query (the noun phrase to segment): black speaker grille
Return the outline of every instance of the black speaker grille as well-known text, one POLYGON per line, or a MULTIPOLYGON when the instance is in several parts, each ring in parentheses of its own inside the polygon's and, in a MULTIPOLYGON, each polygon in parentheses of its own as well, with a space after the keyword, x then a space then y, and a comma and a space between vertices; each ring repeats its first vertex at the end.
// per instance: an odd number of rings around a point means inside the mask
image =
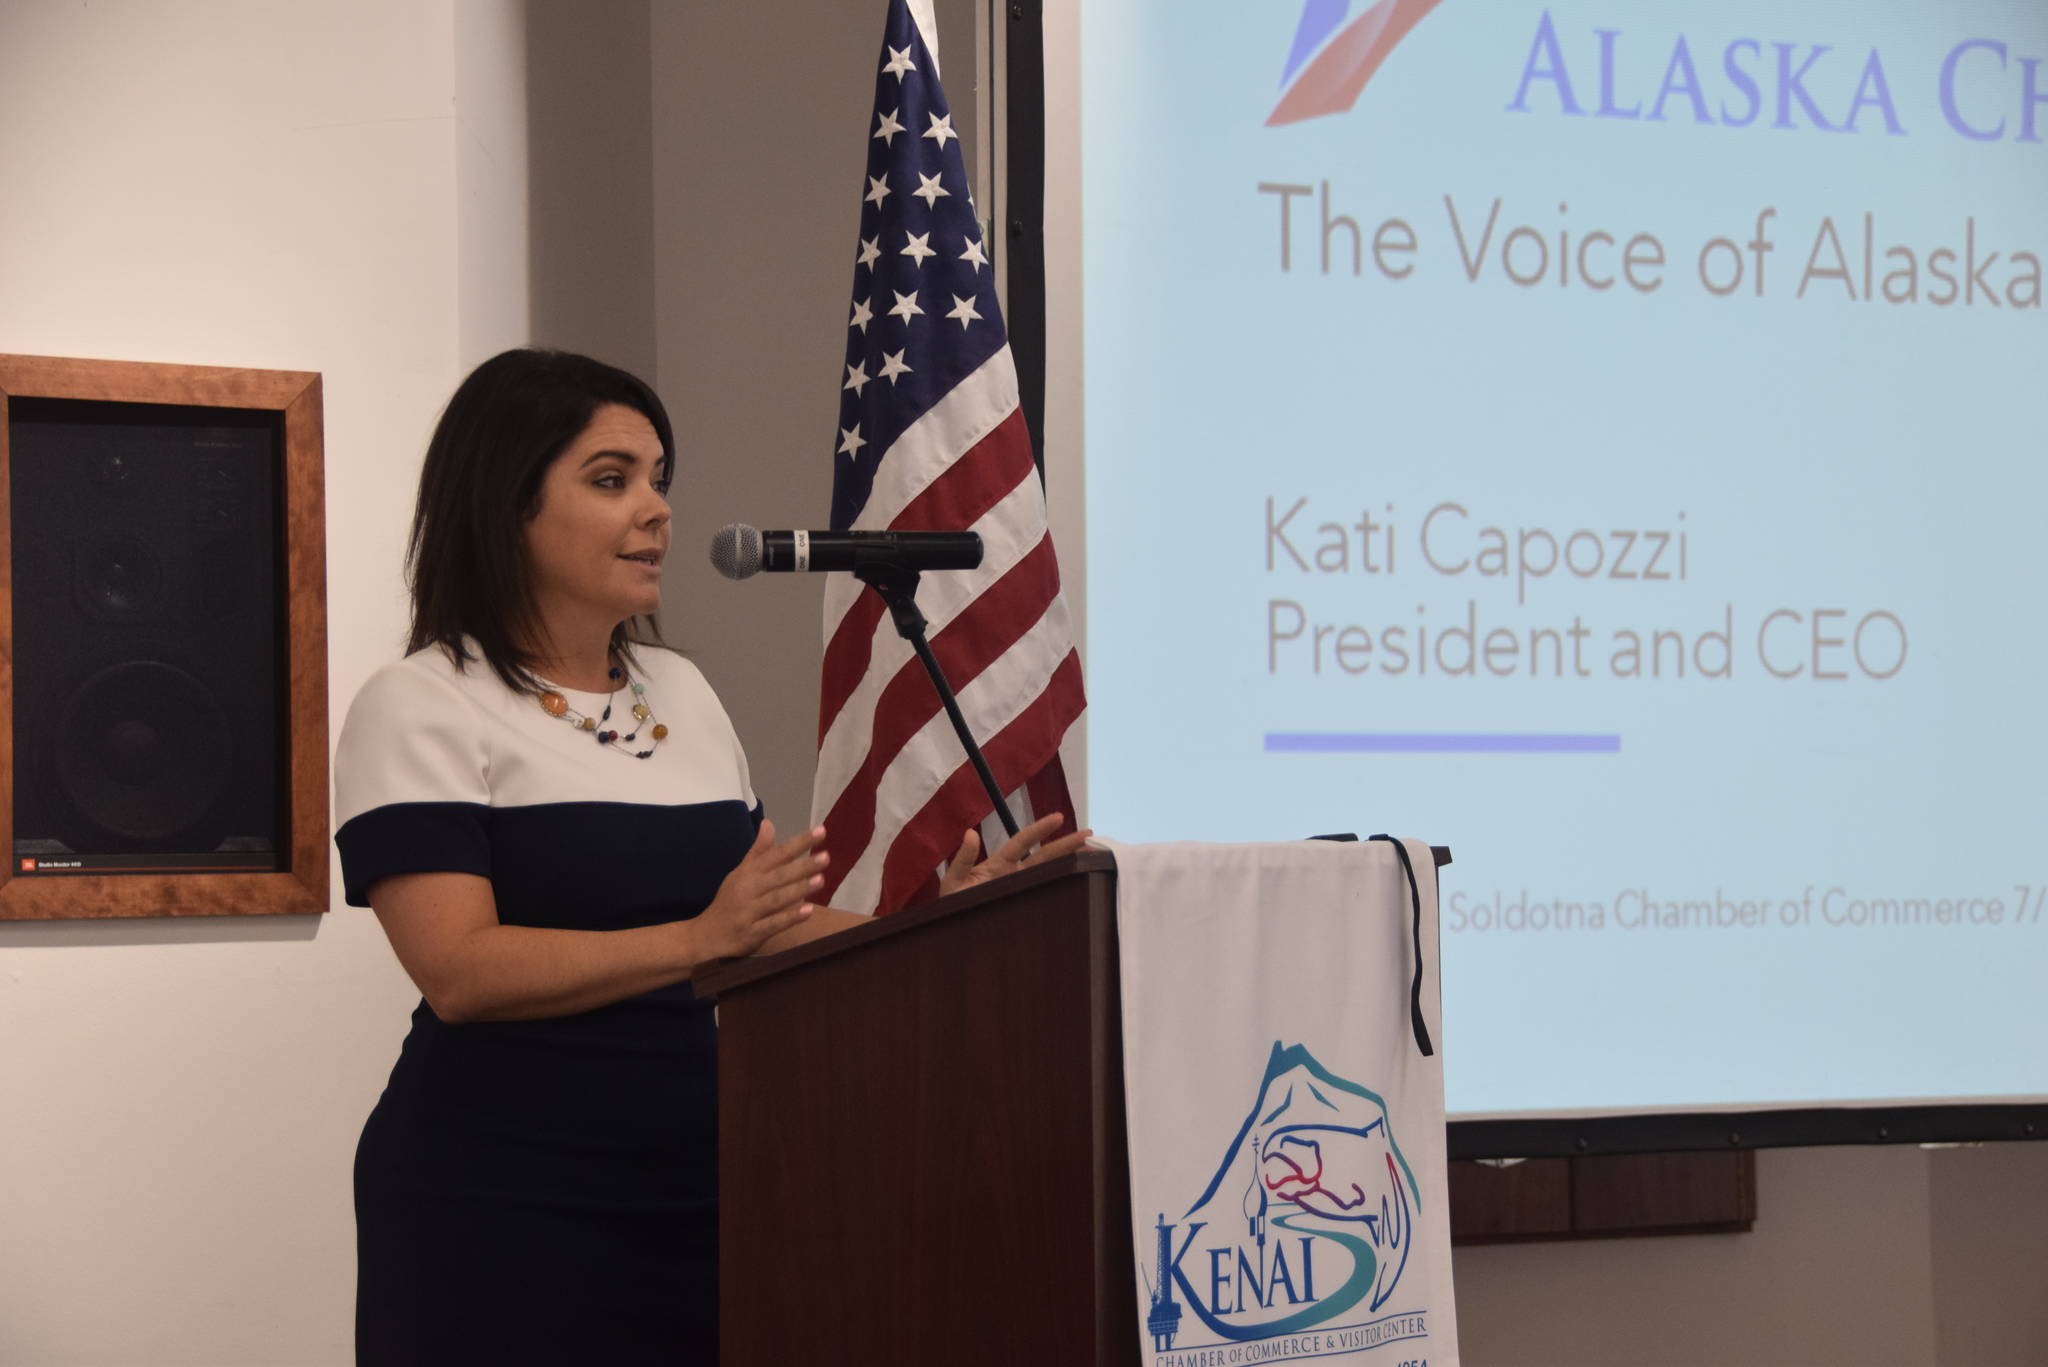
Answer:
POLYGON ((13 720, 16 854, 154 855, 160 867, 224 850, 279 851, 286 828, 282 522, 279 509, 282 433, 276 414, 250 411, 15 398, 9 407, 15 690, 13 720))

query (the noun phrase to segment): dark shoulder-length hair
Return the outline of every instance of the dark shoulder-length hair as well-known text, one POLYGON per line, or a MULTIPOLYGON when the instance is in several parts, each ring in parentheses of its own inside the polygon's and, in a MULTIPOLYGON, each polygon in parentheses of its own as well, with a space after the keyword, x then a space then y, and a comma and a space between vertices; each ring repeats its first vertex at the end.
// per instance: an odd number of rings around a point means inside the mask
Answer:
MULTIPOLYGON (((663 481, 673 474, 675 450, 671 424, 660 400, 646 383, 625 371, 580 354, 527 347, 508 351, 483 363, 463 381, 446 405, 426 451, 404 566, 413 609, 407 654, 435 644, 448 651, 459 669, 473 659, 465 638, 514 692, 538 692, 533 646, 540 625, 524 526, 536 514, 544 473, 604 404, 620 404, 646 416, 661 440, 663 481)), ((629 619, 613 629, 612 648, 630 663, 632 644, 662 645, 658 623, 652 614, 629 619)))

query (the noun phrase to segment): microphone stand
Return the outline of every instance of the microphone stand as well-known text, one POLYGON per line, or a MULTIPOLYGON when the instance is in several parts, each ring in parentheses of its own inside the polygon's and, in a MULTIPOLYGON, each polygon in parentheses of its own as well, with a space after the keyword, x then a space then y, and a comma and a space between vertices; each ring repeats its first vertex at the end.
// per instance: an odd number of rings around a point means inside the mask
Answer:
POLYGON ((1020 830, 974 737, 925 635, 927 621, 914 602, 920 579, 919 571, 892 564, 873 564, 853 569, 854 576, 875 591, 887 605, 900 636, 909 642, 929 675, 955 731, 975 769, 1008 835, 1015 836, 1020 830))

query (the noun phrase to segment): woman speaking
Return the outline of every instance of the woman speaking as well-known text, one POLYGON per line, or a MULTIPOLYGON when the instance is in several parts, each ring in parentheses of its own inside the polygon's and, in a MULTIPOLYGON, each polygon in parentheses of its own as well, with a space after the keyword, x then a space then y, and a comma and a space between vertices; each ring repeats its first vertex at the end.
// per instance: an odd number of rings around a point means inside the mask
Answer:
MULTIPOLYGON (((406 559, 413 614, 406 656, 373 674, 350 707, 336 755, 338 842, 348 903, 371 907, 423 1000, 356 1153, 357 1360, 364 1364, 716 1363, 716 1025, 687 982, 708 961, 781 949, 865 919, 808 901, 822 883, 821 828, 779 839, 753 792, 743 751, 720 704, 695 666, 661 644, 655 621, 671 530, 672 427, 659 400, 640 379, 583 356, 518 349, 481 365, 452 396, 427 449, 406 559)), ((1085 832, 1046 842, 1060 819, 1046 817, 976 866, 971 832, 940 883, 947 892, 1078 847, 1085 832)))

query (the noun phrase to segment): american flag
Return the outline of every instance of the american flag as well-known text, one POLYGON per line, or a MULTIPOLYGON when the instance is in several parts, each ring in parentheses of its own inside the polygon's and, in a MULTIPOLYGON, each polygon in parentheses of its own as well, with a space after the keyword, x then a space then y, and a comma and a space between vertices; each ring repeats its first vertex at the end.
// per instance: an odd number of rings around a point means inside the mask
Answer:
MULTIPOLYGON (((891 0, 886 27, 868 150, 835 454, 831 526, 836 529, 977 530, 985 544, 984 564, 977 571, 929 575, 917 595, 934 651, 1004 793, 1025 792, 1035 813, 1074 815, 1058 760, 1059 739, 1084 707, 1081 673, 990 265, 938 71, 929 6, 891 0)), ((936 868, 992 809, 919 662, 897 634, 879 597, 848 575, 832 575, 826 590, 819 750, 812 815, 827 827, 830 862, 822 900, 850 910, 891 913, 933 888, 936 868)))

